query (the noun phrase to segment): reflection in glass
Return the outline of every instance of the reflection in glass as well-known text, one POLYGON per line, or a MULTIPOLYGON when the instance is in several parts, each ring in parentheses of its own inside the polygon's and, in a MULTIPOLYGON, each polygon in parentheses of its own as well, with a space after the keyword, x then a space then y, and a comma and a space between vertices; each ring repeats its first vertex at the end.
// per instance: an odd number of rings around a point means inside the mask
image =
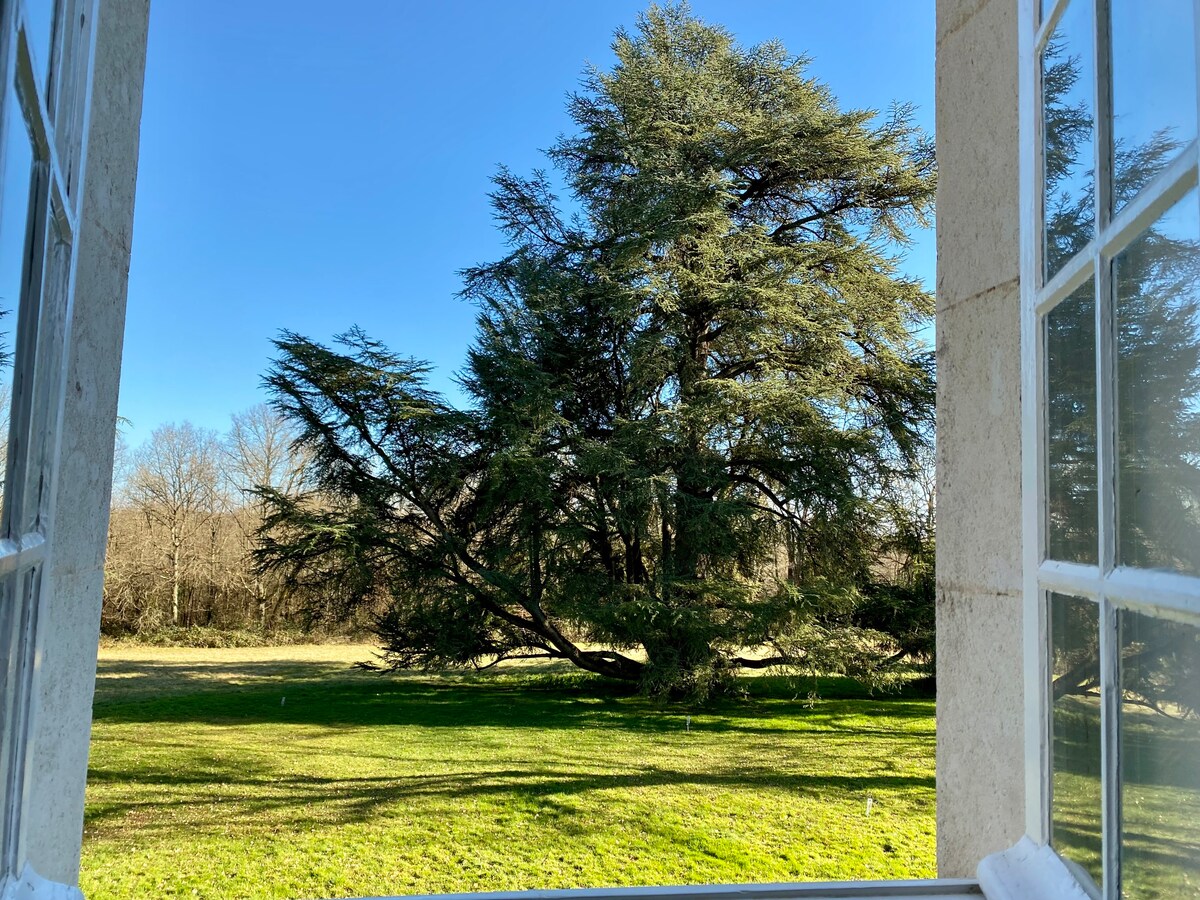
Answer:
POLYGON ((1090 1, 1074 0, 1058 22, 1042 54, 1042 110, 1044 129, 1044 170, 1043 207, 1045 223, 1044 274, 1048 281, 1066 261, 1092 238, 1094 218, 1093 199, 1093 125, 1094 39, 1090 1))
POLYGON ((1125 249, 1114 261, 1114 281, 1116 286, 1118 471, 1118 563, 1126 565, 1200 574, 1200 246, 1200 212, 1194 190, 1125 249))
POLYGON ((1089 564, 1098 563, 1097 510, 1095 310, 1094 283, 1091 278, 1046 315, 1047 393, 1047 556, 1052 559, 1089 564))
POLYGON ((1113 206, 1116 213, 1196 136, 1196 99, 1193 0, 1111 0, 1111 29, 1114 177, 1113 206))
POLYGON ((0 486, 4 484, 9 435, 12 394, 12 365, 17 314, 24 279, 33 159, 29 134, 17 109, 15 93, 10 89, 7 93, 5 109, 12 110, 4 140, 3 180, 0 184, 0 300, 0 486))
MULTIPOLYGON (((20 509, 14 506, 10 514, 11 526, 16 533, 28 533, 39 529, 48 489, 54 428, 57 421, 57 385, 51 380, 43 379, 33 383, 28 414, 29 430, 25 438, 25 452, 21 461, 24 471, 24 482, 20 497, 20 509)), ((70 260, 69 247, 58 232, 54 218, 43 224, 46 238, 41 272, 41 301, 35 326, 39 348, 38 362, 49 371, 58 371, 62 363, 61 349, 65 344, 65 300, 67 296, 70 260)))
POLYGON ((1122 897, 1133 900, 1183 900, 1200 897, 1200 633, 1200 628, 1130 612, 1121 612, 1121 682, 1123 694, 1120 731, 1122 811, 1121 845, 1122 897))
POLYGON ((1049 594, 1052 672, 1053 768, 1051 815, 1051 837, 1054 848, 1062 857, 1080 868, 1098 885, 1102 884, 1101 793, 1101 737, 1099 641, 1099 610, 1095 602, 1066 595, 1049 594))

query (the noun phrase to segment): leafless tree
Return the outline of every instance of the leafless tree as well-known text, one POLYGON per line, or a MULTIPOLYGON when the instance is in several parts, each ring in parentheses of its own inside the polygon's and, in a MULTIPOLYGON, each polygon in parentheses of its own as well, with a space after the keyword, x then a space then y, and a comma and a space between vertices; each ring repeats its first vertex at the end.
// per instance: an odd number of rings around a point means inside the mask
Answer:
POLYGON ((240 530, 243 557, 237 571, 243 578, 255 604, 259 626, 266 629, 270 620, 277 620, 287 597, 279 580, 265 577, 256 570, 251 558, 258 530, 265 514, 264 501, 254 494, 255 490, 266 487, 287 494, 296 494, 303 486, 305 471, 305 457, 295 446, 296 432, 294 426, 266 404, 258 404, 232 416, 230 430, 224 443, 224 463, 228 479, 239 496, 240 510, 233 520, 240 530))
POLYGON ((129 481, 129 492, 132 505, 142 513, 155 543, 168 562, 169 571, 171 624, 179 625, 181 591, 188 566, 196 562, 195 543, 219 512, 222 501, 219 470, 220 448, 215 434, 186 422, 182 425, 168 424, 159 426, 135 454, 129 481))

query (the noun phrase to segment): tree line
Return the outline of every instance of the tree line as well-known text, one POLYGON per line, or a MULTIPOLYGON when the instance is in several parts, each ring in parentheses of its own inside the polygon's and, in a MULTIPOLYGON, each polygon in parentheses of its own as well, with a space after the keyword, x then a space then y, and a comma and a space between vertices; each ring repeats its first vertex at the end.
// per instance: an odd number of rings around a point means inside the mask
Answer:
POLYGON ((110 528, 108 538, 102 628, 109 634, 143 632, 165 626, 274 629, 299 627, 307 622, 301 604, 285 589, 282 578, 258 571, 252 558, 266 510, 255 489, 266 486, 286 497, 306 489, 305 453, 295 445, 296 428, 269 406, 261 403, 231 417, 231 426, 224 435, 189 423, 160 425, 141 445, 131 449, 118 437, 110 528))

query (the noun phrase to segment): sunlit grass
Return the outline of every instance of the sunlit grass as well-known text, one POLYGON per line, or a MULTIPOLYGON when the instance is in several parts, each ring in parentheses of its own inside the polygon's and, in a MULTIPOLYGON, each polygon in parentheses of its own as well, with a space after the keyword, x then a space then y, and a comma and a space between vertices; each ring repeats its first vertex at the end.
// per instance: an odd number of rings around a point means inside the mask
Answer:
POLYGON ((665 705, 575 673, 531 668, 475 676, 381 677, 347 669, 350 663, 371 657, 368 647, 336 647, 227 650, 111 648, 101 653, 81 880, 87 897, 307 897, 645 884, 932 877, 934 873, 934 719, 931 699, 868 698, 846 683, 823 683, 820 701, 773 677, 748 680, 751 697, 696 710, 665 705))

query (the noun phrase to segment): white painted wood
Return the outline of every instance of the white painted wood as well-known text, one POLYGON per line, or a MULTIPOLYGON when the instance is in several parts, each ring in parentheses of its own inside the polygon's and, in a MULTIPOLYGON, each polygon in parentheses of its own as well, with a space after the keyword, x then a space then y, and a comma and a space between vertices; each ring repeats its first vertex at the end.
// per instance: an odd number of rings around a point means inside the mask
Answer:
MULTIPOLYGON (((1117 900, 1120 894, 1119 861, 1120 785, 1119 734, 1120 694, 1118 609, 1129 608, 1180 621, 1200 622, 1200 577, 1117 567, 1117 355, 1112 260, 1197 184, 1200 143, 1194 140, 1117 215, 1111 216, 1113 167, 1112 137, 1110 0, 1072 0, 1092 3, 1095 15, 1094 150, 1096 236, 1039 291, 1042 232, 1040 193, 1042 145, 1038 55, 1066 5, 1060 2, 1039 29, 1035 4, 1023 3, 1021 30, 1022 204, 1023 454, 1026 620, 1026 764, 1028 840, 980 865, 980 881, 990 897, 1071 897, 1064 885, 1073 883, 1077 896, 1088 896, 1071 875, 1070 867, 1049 849, 1050 721, 1046 590, 1086 597, 1100 604, 1101 641, 1104 899, 1117 900), (1097 393, 1098 566, 1086 566, 1041 559, 1045 541, 1045 409, 1043 317, 1089 277, 1094 277, 1097 393)), ((1196 40, 1200 47, 1200 3, 1196 3, 1196 40)))
POLYGON ((1104 582, 1100 574, 1098 567, 1054 560, 1043 560, 1037 568, 1038 581, 1043 590, 1069 594, 1095 600, 1099 599, 1104 582))
MULTIPOLYGON (((1038 10, 1038 0, 1021 0, 1019 15, 1019 100, 1021 256, 1020 263, 1021 307, 1022 476, 1023 604, 1024 653, 1026 830, 1037 842, 1049 841, 1048 768, 1046 628, 1045 602, 1037 577, 1043 543, 1044 476, 1041 470, 1044 410, 1041 386, 1037 300, 1042 271, 1040 169, 1042 126, 1040 118, 1040 57, 1035 33, 1038 10)), ((1043 37, 1056 21, 1049 18, 1043 30, 1043 37)), ((1060 16, 1065 4, 1059 3, 1054 11, 1060 16)))
POLYGON ((1169 165, 1156 175, 1146 187, 1124 207, 1101 234, 1100 244, 1102 252, 1109 257, 1115 256, 1176 203, 1197 183, 1196 161, 1197 141, 1193 140, 1169 165))
MULTIPOLYGON (((0 108, 8 127, 19 127, 22 119, 28 124, 36 162, 31 205, 31 264, 20 299, 13 381, 12 432, 5 484, 4 540, 0 540, 0 576, 6 608, 0 619, 7 659, 0 677, 0 737, 5 749, 0 761, 0 900, 65 900, 82 897, 76 889, 41 878, 28 864, 25 840, 25 811, 32 802, 29 789, 33 761, 42 636, 51 623, 45 621, 44 568, 53 555, 54 535, 49 515, 57 486, 57 459, 65 389, 65 363, 76 260, 72 245, 78 222, 59 154, 62 147, 50 115, 45 83, 35 75, 26 34, 24 0, 4 3, 0 39, 5 47, 4 79, 16 81, 18 108, 0 108), (49 409, 35 405, 34 398, 49 398, 49 409), (33 485, 37 496, 26 494, 33 485)), ((83 144, 90 98, 97 0, 63 0, 57 11, 58 52, 47 63, 51 82, 85 95, 65 107, 81 114, 78 130, 70 113, 63 114, 72 139, 83 144), (86 39, 67 42, 62 38, 69 25, 73 29, 78 18, 86 30, 86 39)), ((82 181, 85 148, 71 150, 82 181)))
MULTIPOLYGON (((1035 304, 1035 311, 1041 318, 1047 314, 1093 275, 1094 265, 1095 241, 1093 240, 1071 259, 1065 262, 1046 285, 1035 304)), ((1040 207, 1040 192, 1037 198, 1040 207)), ((1040 280, 1041 268, 1037 274, 1040 280)))
POLYGON ((1118 739, 1121 701, 1119 673, 1119 636, 1116 611, 1106 599, 1101 599, 1099 612, 1100 642, 1101 716, 1101 816, 1103 895, 1107 900, 1120 900, 1119 884, 1120 830, 1121 817, 1120 776, 1121 771, 1120 750, 1118 739))
MULTIPOLYGON (((1039 12, 1039 6, 1036 2, 1032 10, 1032 16, 1026 20, 1023 15, 1022 22, 1032 22, 1032 27, 1036 33, 1036 40, 1032 49, 1033 58, 1040 54, 1051 34, 1061 18, 1070 0, 1057 0, 1042 23, 1038 24, 1037 19, 1039 12)), ((1023 53, 1022 58, 1028 58, 1023 53)), ((1020 27, 1025 28, 1024 24, 1020 27)))
POLYGON ((981 889, 988 900, 1094 900, 1082 887, 1065 864, 1047 845, 1038 843, 1026 837, 1008 850, 988 857, 981 861, 977 873, 981 889))
POLYGON ((77 888, 41 878, 30 866, 26 866, 19 876, 0 876, 0 900, 84 900, 83 895, 77 888))

